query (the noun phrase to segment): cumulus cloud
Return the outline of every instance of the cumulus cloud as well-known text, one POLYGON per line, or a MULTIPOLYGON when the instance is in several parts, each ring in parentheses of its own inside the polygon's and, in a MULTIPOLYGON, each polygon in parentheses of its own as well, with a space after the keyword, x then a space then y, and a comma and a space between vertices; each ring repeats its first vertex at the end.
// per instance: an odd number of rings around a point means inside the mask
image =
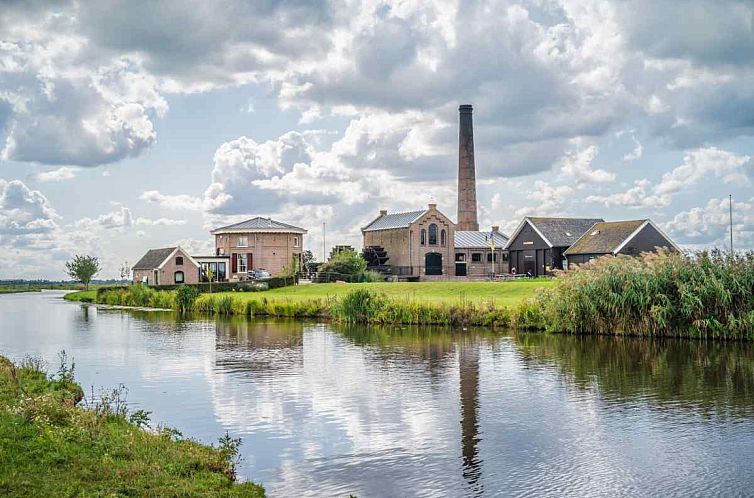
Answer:
POLYGON ((19 180, 7 181, 0 179, 0 239, 3 243, 12 242, 21 243, 32 238, 27 236, 46 234, 57 228, 57 223, 60 217, 43 194, 36 190, 32 190, 19 180))
POLYGON ((179 194, 175 195, 163 194, 156 190, 144 191, 140 196, 140 199, 149 203, 154 204, 166 209, 173 210, 179 210, 198 211, 202 209, 202 199, 186 194, 179 194))
MULTIPOLYGON (((680 242, 700 246, 727 246, 730 226, 729 198, 714 198, 709 200, 706 206, 697 207, 678 213, 663 226, 667 231, 677 237, 680 242)), ((754 197, 745 201, 734 203, 734 218, 733 222, 734 244, 745 247, 751 247, 754 243, 754 197)))
POLYGON ((561 171, 567 176, 574 180, 579 185, 586 184, 607 183, 612 182, 615 178, 615 174, 606 171, 602 169, 595 169, 590 166, 600 150, 597 146, 592 145, 580 151, 567 154, 561 161, 561 171))
POLYGON ((607 206, 622 206, 634 208, 643 207, 665 207, 669 206, 674 196, 680 192, 700 183, 703 179, 713 176, 719 178, 728 183, 739 181, 748 181, 746 176, 751 170, 752 156, 740 155, 713 147, 695 149, 687 152, 684 156, 682 164, 663 174, 659 182, 652 186, 647 179, 636 181, 633 187, 624 192, 620 192, 608 195, 593 195, 586 198, 588 202, 602 203, 607 206))
POLYGON ((68 180, 75 178, 76 174, 76 169, 64 166, 51 171, 41 172, 37 173, 35 177, 38 181, 43 182, 56 182, 68 180))

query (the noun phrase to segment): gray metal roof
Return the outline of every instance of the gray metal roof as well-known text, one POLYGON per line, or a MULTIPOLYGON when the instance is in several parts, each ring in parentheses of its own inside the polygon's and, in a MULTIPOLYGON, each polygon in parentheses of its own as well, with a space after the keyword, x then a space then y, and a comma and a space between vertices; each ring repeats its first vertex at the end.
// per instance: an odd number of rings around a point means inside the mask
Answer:
MULTIPOLYGON (((489 242, 490 232, 476 231, 454 231, 454 248, 489 248, 489 242)), ((508 242, 508 237, 499 232, 493 232, 493 238, 494 244, 496 249, 501 248, 508 242)))
POLYGON ((220 231, 245 230, 251 231, 255 230, 266 231, 286 231, 296 233, 306 233, 305 229, 277 221, 270 218, 266 218, 258 216, 241 222, 218 228, 213 230, 212 233, 220 231))
POLYGON ((170 247, 168 248, 151 249, 131 268, 134 270, 150 270, 158 268, 173 252, 177 247, 170 247))
POLYGON ((419 219, 428 210, 422 210, 416 211, 389 214, 379 217, 362 229, 362 231, 373 231, 384 230, 409 227, 407 226, 419 219))
POLYGON ((596 223, 605 221, 600 218, 558 218, 536 217, 527 217, 526 219, 551 243, 553 247, 569 247, 596 223))

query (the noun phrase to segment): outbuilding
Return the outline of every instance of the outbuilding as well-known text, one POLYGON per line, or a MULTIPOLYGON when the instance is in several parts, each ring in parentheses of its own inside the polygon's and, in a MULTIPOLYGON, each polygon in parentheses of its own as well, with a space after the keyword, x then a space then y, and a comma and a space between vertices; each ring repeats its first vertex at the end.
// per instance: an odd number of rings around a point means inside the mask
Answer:
POLYGON ((167 285, 188 283, 193 284, 198 283, 200 278, 200 264, 179 246, 166 248, 150 249, 133 267, 133 283, 144 283, 150 285, 167 285))
POLYGON ((511 273, 529 273, 533 276, 544 276, 556 269, 563 269, 564 252, 596 223, 603 222, 602 218, 561 218, 539 217, 525 217, 511 236, 504 249, 509 252, 509 268, 511 273))
POLYGON ((569 266, 583 264, 602 256, 615 256, 619 254, 635 256, 645 252, 652 252, 662 248, 666 250, 682 252, 680 248, 658 227, 649 219, 596 223, 564 252, 569 266))

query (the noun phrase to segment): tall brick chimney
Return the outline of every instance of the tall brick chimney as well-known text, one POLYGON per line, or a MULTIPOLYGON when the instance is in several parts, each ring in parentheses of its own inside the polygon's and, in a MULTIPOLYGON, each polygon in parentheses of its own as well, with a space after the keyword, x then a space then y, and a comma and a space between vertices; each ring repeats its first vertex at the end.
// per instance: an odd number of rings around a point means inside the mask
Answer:
POLYGON ((467 104, 459 107, 460 118, 459 137, 458 187, 457 230, 466 231, 479 231, 477 215, 474 149, 473 137, 472 106, 467 104))

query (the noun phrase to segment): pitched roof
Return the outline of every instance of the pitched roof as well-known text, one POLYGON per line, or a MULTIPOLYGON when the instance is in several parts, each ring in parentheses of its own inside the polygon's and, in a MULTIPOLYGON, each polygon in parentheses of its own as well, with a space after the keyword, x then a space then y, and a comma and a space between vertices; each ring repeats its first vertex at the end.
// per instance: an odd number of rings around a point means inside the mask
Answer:
POLYGON ((151 249, 132 267, 133 270, 142 269, 146 269, 150 270, 158 268, 176 249, 176 247, 171 247, 167 248, 151 249))
POLYGON ((247 231, 252 232, 256 231, 265 232, 292 233, 307 233, 305 229, 284 223, 268 218, 258 216, 244 221, 222 227, 212 230, 213 234, 222 232, 243 231, 247 231))
POLYGON ((423 215, 428 211, 426 210, 418 210, 420 211, 415 211, 389 214, 383 215, 374 220, 366 226, 362 228, 362 231, 371 231, 384 230, 409 227, 407 226, 419 219, 423 215))
POLYGON ((529 223, 545 241, 552 247, 567 247, 571 245, 596 223, 605 221, 600 218, 565 218, 543 217, 526 217, 521 223, 514 233, 510 238, 511 241, 515 238, 526 223, 529 223))
MULTIPOLYGON (((490 232, 476 231, 454 231, 454 248, 489 248, 489 242, 490 232)), ((498 231, 493 233, 495 248, 503 248, 508 241, 508 237, 498 231)))
POLYGON ((566 254, 604 254, 613 253, 616 249, 620 245, 649 220, 643 219, 641 220, 635 220, 612 222, 604 222, 596 223, 579 238, 566 252, 566 254))
POLYGON ((647 225, 655 229, 675 250, 682 252, 682 249, 678 246, 656 225, 649 219, 597 223, 592 227, 564 253, 568 255, 579 254, 616 254, 647 225))

